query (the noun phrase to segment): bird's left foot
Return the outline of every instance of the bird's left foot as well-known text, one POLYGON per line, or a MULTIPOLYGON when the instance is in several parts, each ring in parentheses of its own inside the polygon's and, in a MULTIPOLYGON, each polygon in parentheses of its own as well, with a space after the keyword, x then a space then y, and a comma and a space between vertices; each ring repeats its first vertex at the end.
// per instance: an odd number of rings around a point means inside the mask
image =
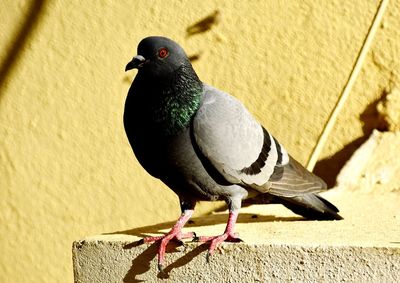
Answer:
POLYGON ((237 234, 229 232, 225 232, 224 234, 216 236, 204 236, 196 237, 193 241, 200 242, 210 242, 210 244, 208 252, 206 257, 208 263, 210 258, 215 251, 218 246, 223 242, 243 242, 238 236, 237 234))
POLYGON ((195 241, 202 242, 210 242, 210 246, 206 258, 208 263, 210 257, 214 252, 217 247, 223 242, 242 242, 242 241, 234 231, 234 227, 238 215, 238 211, 230 211, 227 225, 225 231, 222 235, 208 237, 210 236, 203 236, 197 237, 193 240, 195 241))

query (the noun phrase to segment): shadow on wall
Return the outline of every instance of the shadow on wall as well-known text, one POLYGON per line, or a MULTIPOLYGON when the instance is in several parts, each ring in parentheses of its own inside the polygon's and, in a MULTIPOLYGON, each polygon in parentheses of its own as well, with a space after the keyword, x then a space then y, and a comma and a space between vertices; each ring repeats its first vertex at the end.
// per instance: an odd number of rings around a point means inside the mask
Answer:
POLYGON ((336 178, 340 171, 353 154, 369 137, 375 128, 380 131, 388 131, 388 125, 378 112, 377 107, 380 102, 386 98, 388 92, 384 91, 380 98, 370 103, 360 115, 360 119, 363 123, 363 136, 356 139, 343 147, 343 149, 335 153, 335 154, 328 158, 318 161, 313 172, 322 178, 328 185, 328 187, 333 187, 336 182, 336 178))
POLYGON ((20 29, 16 32, 15 36, 8 46, 5 52, 7 54, 4 59, 0 66, 0 99, 3 92, 3 88, 6 81, 8 77, 11 73, 16 64, 20 58, 21 52, 36 28, 37 28, 39 22, 40 16, 44 8, 46 0, 38 0, 36 1, 32 1, 25 19, 23 24, 20 29))
MULTIPOLYGON (((191 25, 186 28, 186 37, 188 38, 194 35, 204 33, 210 30, 221 21, 221 14, 218 9, 214 11, 214 12, 203 18, 191 25)), ((194 62, 200 59, 202 53, 200 50, 200 52, 188 56, 190 61, 193 63, 194 62)))
POLYGON ((202 19, 193 24, 186 29, 186 36, 189 37, 194 35, 197 34, 203 33, 209 30, 215 25, 219 23, 221 18, 219 10, 215 10, 214 12, 202 19))

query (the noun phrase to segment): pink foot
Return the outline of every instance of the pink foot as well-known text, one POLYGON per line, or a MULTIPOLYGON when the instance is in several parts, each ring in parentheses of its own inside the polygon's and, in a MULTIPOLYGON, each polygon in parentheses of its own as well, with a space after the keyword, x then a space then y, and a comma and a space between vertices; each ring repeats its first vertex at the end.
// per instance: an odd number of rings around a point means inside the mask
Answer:
POLYGON ((208 263, 210 257, 214 252, 217 247, 223 242, 242 242, 242 240, 238 237, 239 236, 232 231, 234 231, 234 227, 238 215, 238 211, 232 211, 229 213, 229 217, 227 225, 225 231, 222 235, 216 236, 201 236, 196 238, 196 241, 203 242, 210 242, 209 251, 208 249, 207 257, 207 261, 208 263))
POLYGON ((180 217, 176 223, 173 227, 167 234, 163 236, 149 237, 142 239, 143 243, 151 243, 156 241, 160 241, 160 244, 158 252, 158 267, 159 271, 162 271, 164 262, 166 247, 168 243, 172 240, 176 240, 182 243, 181 239, 191 238, 195 238, 196 236, 194 232, 182 233, 181 230, 187 221, 189 220, 193 213, 193 210, 186 210, 180 217))
POLYGON ((224 234, 217 236, 202 236, 198 237, 198 241, 201 242, 210 242, 209 251, 208 249, 207 257, 207 261, 209 261, 209 257, 212 256, 216 248, 223 242, 242 242, 242 241, 236 234, 232 234, 225 232, 224 234))

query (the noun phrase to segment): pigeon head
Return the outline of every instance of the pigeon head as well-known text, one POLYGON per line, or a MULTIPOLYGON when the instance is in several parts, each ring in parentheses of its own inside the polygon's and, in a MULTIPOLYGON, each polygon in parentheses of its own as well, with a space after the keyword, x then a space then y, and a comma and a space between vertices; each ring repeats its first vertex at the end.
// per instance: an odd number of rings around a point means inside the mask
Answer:
POLYGON ((170 39, 158 36, 145 37, 139 44, 137 51, 138 55, 134 56, 132 60, 127 64, 125 70, 127 71, 136 68, 140 74, 141 73, 155 77, 161 78, 172 74, 183 65, 191 64, 190 63, 184 50, 176 43, 170 39))
POLYGON ((157 125, 158 130, 167 135, 172 135, 183 129, 188 127, 193 116, 199 108, 203 89, 203 85, 194 70, 187 56, 182 48, 176 43, 168 38, 156 36, 145 37, 139 44, 137 50, 138 54, 126 65, 126 70, 130 70, 136 68, 138 72, 131 87, 130 91, 136 98, 141 100, 141 113, 147 117, 152 124, 157 125))

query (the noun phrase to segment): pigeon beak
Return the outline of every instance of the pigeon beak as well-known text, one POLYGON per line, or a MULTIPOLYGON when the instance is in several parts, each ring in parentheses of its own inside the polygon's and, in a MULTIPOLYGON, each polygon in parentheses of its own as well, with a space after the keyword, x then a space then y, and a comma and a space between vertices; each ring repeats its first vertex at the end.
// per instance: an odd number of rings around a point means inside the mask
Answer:
POLYGON ((127 65, 126 64, 125 71, 127 71, 135 68, 137 69, 141 68, 146 62, 146 60, 142 55, 138 55, 134 57, 133 58, 127 65))

